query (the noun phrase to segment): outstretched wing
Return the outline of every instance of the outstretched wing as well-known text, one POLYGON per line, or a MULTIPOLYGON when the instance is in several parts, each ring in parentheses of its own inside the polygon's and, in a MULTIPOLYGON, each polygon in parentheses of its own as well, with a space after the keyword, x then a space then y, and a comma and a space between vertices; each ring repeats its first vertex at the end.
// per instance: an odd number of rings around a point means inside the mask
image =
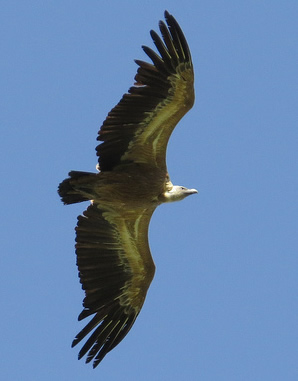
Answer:
POLYGON ((119 165, 131 162, 146 163, 162 168, 166 168, 166 148, 170 135, 178 122, 192 106, 194 102, 194 90, 193 86, 194 76, 190 52, 185 37, 175 18, 166 11, 165 18, 168 26, 161 20, 159 24, 162 40, 155 31, 150 32, 160 56, 147 46, 142 47, 154 64, 136 60, 139 67, 135 78, 136 83, 120 101, 109 113, 101 128, 97 139, 103 142, 96 147, 100 170, 105 171, 110 170, 119 165))
POLYGON ((90 315, 94 315, 92 319, 74 339, 72 346, 76 345, 86 336, 91 333, 79 353, 79 359, 88 352, 86 362, 90 362, 94 358, 93 368, 97 366, 104 356, 122 340, 131 328, 142 307, 148 288, 153 278, 155 269, 148 243, 148 226, 153 210, 138 211, 137 218, 135 218, 135 213, 127 211, 125 218, 113 211, 103 211, 97 204, 93 204, 85 211, 83 216, 79 216, 76 231, 76 250, 80 281, 85 292, 85 297, 83 303, 84 309, 79 316, 79 321, 90 315))

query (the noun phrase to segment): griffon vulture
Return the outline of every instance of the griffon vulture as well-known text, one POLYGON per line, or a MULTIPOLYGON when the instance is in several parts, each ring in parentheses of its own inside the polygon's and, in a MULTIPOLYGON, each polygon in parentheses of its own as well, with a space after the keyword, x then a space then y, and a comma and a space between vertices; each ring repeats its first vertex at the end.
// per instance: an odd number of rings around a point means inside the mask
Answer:
POLYGON ((182 31, 174 17, 165 11, 166 24, 160 20, 159 27, 162 38, 155 32, 151 31, 151 36, 159 54, 148 47, 142 47, 153 63, 136 60, 138 67, 135 83, 110 112, 100 128, 97 139, 100 143, 96 148, 98 159, 98 173, 71 171, 68 178, 59 185, 58 192, 64 204, 72 204, 90 200, 91 204, 78 219, 76 230, 76 251, 80 282, 85 293, 83 304, 84 309, 77 319, 81 320, 92 315, 91 321, 75 336, 72 346, 76 345, 89 334, 89 336, 79 353, 79 358, 87 354, 86 362, 94 360, 93 367, 97 366, 107 353, 119 344, 132 327, 142 307, 155 270, 148 243, 148 228, 151 217, 156 207, 162 203, 181 200, 198 191, 171 184, 166 165, 166 149, 169 138, 177 123, 194 104, 194 75, 190 52, 182 31))

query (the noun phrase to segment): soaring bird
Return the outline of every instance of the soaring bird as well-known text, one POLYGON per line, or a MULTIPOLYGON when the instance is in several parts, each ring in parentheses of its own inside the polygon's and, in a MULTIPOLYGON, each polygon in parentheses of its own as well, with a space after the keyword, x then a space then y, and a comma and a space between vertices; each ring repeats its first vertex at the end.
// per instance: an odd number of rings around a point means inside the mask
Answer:
POLYGON ((152 29, 150 33, 159 54, 146 46, 142 47, 153 63, 136 60, 138 67, 135 83, 108 114, 99 131, 97 140, 101 142, 96 148, 98 158, 97 173, 71 171, 68 178, 59 184, 58 192, 64 204, 72 204, 90 200, 91 204, 78 219, 76 229, 76 254, 80 281, 85 294, 83 310, 77 319, 81 320, 92 315, 91 321, 75 336, 72 346, 76 345, 89 335, 79 353, 79 359, 87 354, 86 363, 93 361, 94 369, 109 351, 119 344, 132 327, 143 305, 147 291, 154 275, 155 269, 148 242, 148 228, 151 217, 156 207, 163 203, 181 200, 190 195, 197 193, 197 190, 172 184, 166 167, 166 149, 169 138, 177 123, 194 104, 194 74, 189 48, 182 31, 174 17, 165 11, 165 22, 159 21, 159 27, 162 38, 152 29))

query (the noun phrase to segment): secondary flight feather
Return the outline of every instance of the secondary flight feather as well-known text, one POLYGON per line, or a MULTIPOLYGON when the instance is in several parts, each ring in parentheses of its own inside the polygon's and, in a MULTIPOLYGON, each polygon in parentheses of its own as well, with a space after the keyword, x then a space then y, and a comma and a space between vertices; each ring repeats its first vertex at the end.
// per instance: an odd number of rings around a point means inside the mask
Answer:
POLYGON ((91 204, 78 219, 76 230, 76 251, 80 282, 85 293, 83 308, 78 320, 93 316, 86 326, 78 333, 73 342, 73 347, 87 337, 79 353, 79 358, 87 355, 86 362, 93 361, 93 367, 97 366, 107 353, 113 349, 125 336, 131 328, 141 309, 155 271, 155 266, 150 251, 148 240, 148 230, 150 219, 156 207, 165 202, 178 201, 198 191, 180 186, 174 186, 170 180, 166 165, 166 150, 169 138, 176 125, 194 103, 194 75, 190 52, 186 40, 180 27, 174 17, 165 11, 165 22, 159 21, 160 36, 154 31, 149 32, 159 53, 144 45, 143 49, 153 63, 135 60, 139 67, 135 79, 135 83, 110 112, 100 128, 97 139, 101 142, 96 148, 98 158, 97 173, 71 171, 68 178, 59 185, 58 192, 64 204, 71 204, 90 200, 91 204))

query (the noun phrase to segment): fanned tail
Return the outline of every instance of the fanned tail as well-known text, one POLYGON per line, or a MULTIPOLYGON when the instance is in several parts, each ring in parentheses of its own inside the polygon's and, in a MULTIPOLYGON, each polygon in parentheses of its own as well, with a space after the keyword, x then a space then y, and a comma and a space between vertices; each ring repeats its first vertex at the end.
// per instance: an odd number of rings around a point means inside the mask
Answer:
POLYGON ((67 175, 71 176, 60 183, 58 187, 58 192, 64 204, 71 204, 91 200, 92 196, 87 195, 92 188, 89 184, 92 184, 92 179, 95 179, 96 175, 95 173, 78 171, 72 171, 67 175))

